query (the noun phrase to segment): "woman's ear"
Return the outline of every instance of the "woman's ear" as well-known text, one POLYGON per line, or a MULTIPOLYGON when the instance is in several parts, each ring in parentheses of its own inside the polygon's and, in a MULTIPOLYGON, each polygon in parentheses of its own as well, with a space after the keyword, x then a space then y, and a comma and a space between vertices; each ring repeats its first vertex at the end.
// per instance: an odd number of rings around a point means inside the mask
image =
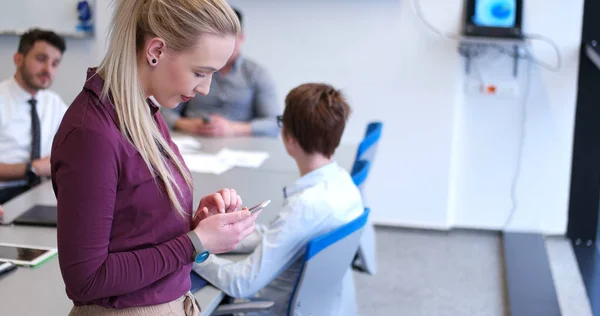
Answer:
POLYGON ((166 47, 166 44, 163 39, 156 37, 149 39, 146 45, 146 57, 148 64, 152 66, 156 66, 160 62, 160 58, 161 58, 166 47))

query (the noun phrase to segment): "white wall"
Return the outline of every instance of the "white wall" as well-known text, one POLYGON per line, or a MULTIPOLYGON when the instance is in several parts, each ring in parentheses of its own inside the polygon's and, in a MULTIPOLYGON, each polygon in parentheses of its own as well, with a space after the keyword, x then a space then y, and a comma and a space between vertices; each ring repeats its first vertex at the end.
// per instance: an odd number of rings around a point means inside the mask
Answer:
MULTIPOLYGON (((411 0, 234 0, 230 0, 244 12, 247 41, 244 47, 245 54, 266 66, 277 81, 280 101, 292 87, 307 81, 326 81, 344 90, 350 99, 354 111, 342 141, 353 144, 360 140, 367 122, 378 119, 384 121, 384 132, 377 159, 367 186, 367 200, 372 209, 375 222, 414 227, 447 228, 454 226, 497 229, 502 226, 510 209, 510 181, 516 162, 520 107, 519 100, 499 100, 465 96, 463 83, 475 77, 464 75, 464 65, 454 42, 442 39, 426 31, 415 16, 411 0)), ((566 221, 577 70, 583 0, 565 2, 557 0, 529 0, 526 7, 525 26, 527 31, 549 36, 560 45, 565 67, 556 75, 532 67, 532 87, 527 108, 529 112, 521 176, 518 183, 516 212, 510 228, 563 234, 566 221)), ((99 62, 105 50, 105 32, 111 12, 100 9, 97 16, 97 38, 93 40, 71 40, 54 88, 69 102, 81 90, 86 68, 99 62)), ((424 12, 432 23, 447 31, 458 31, 462 12, 462 0, 421 0, 424 12)), ((0 77, 10 76, 14 70, 11 57, 16 48, 17 38, 0 38, 0 77)), ((484 60, 479 63, 481 73, 491 80, 502 78, 510 81, 511 62, 500 58, 494 67, 484 60)), ((110 0, 97 0, 98 8, 106 8, 110 0)), ((540 57, 551 61, 552 53, 544 50, 540 57)), ((520 80, 524 80, 527 67, 522 62, 520 80)))
MULTIPOLYGON (((78 5, 78 1, 70 0, 27 0, 11 1, 5 0, 0 11, 0 30, 11 32, 11 31, 22 32, 28 29, 34 24, 39 27, 52 29, 58 32, 70 34, 77 36, 85 35, 81 31, 77 31, 77 26, 80 25, 79 16, 77 9, 78 5), (5 4, 10 2, 10 6, 5 4), (27 12, 27 14, 22 13, 27 12)), ((94 1, 88 1, 92 6, 94 1)))
MULTIPOLYGON (((511 189, 517 167, 519 142, 522 128, 522 116, 525 109, 524 140, 520 172, 517 179, 515 214, 505 229, 512 230, 532 230, 562 235, 566 230, 570 179, 572 144, 583 9, 583 0, 571 1, 567 4, 563 1, 528 0, 525 4, 524 28, 526 33, 541 34, 551 38, 559 46, 563 59, 563 66, 561 72, 553 73, 520 61, 518 79, 512 76, 512 59, 505 57, 495 61, 493 56, 476 62, 484 80, 502 83, 518 82, 520 92, 517 98, 512 99, 466 96, 464 102, 456 103, 456 109, 453 158, 452 196, 450 205, 451 225, 482 228, 502 229, 512 208, 511 189)), ((537 57, 552 64, 556 59, 550 46, 542 42, 533 42, 533 51, 537 57)), ((477 71, 473 71, 466 81, 478 81, 477 71)))

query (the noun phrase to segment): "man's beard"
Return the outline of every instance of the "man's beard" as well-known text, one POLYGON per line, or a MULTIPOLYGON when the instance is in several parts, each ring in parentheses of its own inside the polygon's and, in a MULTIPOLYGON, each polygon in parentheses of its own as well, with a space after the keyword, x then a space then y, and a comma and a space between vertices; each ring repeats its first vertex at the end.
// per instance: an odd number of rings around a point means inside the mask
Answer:
MULTIPOLYGON (((49 81, 47 86, 41 86, 35 83, 35 79, 36 75, 30 73, 26 68, 24 64, 20 69, 21 77, 25 85, 29 88, 33 90, 41 90, 45 89, 50 86, 51 82, 52 83, 51 79, 47 80, 49 81)), ((49 74, 42 74, 45 75, 49 78, 50 78, 49 74)))

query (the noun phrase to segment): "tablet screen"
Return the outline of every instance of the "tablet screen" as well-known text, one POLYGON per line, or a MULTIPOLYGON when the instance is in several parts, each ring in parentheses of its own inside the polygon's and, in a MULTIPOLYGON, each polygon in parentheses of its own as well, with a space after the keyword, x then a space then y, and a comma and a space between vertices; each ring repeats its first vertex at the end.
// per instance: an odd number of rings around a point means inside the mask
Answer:
POLYGON ((515 27, 517 11, 516 4, 517 6, 516 0, 475 0, 475 7, 473 19, 473 24, 484 27, 491 27, 510 28, 515 27))
POLYGON ((42 249, 26 248, 14 246, 0 245, 0 260, 4 259, 11 260, 32 261, 48 252, 49 250, 42 249))

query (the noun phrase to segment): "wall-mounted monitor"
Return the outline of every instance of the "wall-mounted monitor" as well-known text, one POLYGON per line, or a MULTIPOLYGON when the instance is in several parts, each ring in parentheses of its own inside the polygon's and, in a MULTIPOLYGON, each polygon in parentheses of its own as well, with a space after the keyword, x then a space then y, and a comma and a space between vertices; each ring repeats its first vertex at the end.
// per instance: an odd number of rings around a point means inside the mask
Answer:
POLYGON ((466 0, 465 12, 464 35, 469 36, 495 38, 501 38, 518 39, 522 38, 522 9, 523 5, 522 0, 466 0))

